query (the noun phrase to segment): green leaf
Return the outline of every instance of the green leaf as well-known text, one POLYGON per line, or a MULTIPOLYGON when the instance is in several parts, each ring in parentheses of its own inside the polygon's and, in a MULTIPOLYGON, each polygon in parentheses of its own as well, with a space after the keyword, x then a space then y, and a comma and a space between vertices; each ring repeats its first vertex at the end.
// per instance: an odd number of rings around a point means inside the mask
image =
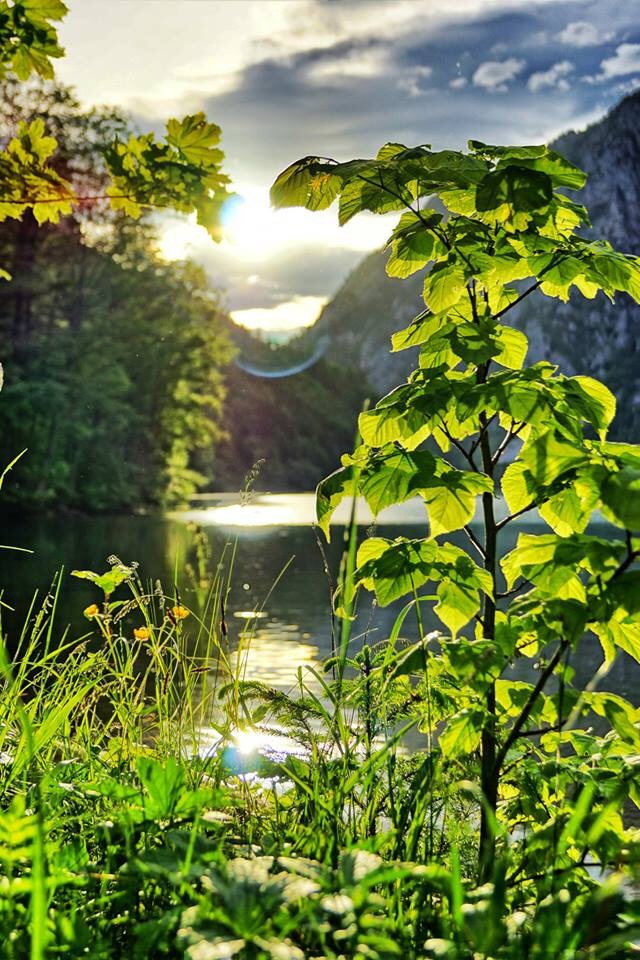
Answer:
POLYGON ((383 162, 395 159, 398 155, 403 153, 407 150, 407 146, 397 143, 390 142, 382 146, 377 153, 376 160, 383 162))
POLYGON ((47 20, 62 20, 68 11, 68 8, 62 0, 20 0, 21 6, 27 13, 31 22, 41 27, 48 27, 47 20))
POLYGON ((609 475, 602 487, 601 494, 602 500, 617 520, 625 527, 631 530, 640 530, 640 469, 633 467, 623 467, 622 469, 609 475))
POLYGON ((388 683, 400 676, 408 676, 418 674, 423 674, 427 666, 429 657, 429 651, 426 642, 421 640, 404 649, 385 678, 385 682, 388 683))
POLYGON ((362 544, 358 552, 357 561, 358 567, 356 575, 366 589, 373 590, 379 603, 384 606, 419 587, 438 573, 434 565, 439 548, 433 541, 408 540, 400 538, 394 542, 380 538, 370 538, 362 544))
POLYGON ((551 268, 547 268, 548 257, 545 253, 539 258, 534 258, 531 262, 532 270, 541 272, 543 279, 540 290, 546 295, 559 298, 565 302, 569 300, 569 292, 572 284, 577 282, 578 278, 583 278, 587 267, 585 263, 576 257, 564 255, 551 268))
POLYGON ((358 213, 364 211, 380 214, 404 210, 412 204, 413 196, 403 183, 399 181, 393 170, 389 170, 383 165, 368 164, 358 171, 356 175, 346 182, 340 195, 338 216, 340 225, 344 225, 358 213))
POLYGON ((223 152, 211 149, 219 142, 221 133, 220 127, 207 121, 203 112, 193 115, 185 116, 182 120, 170 119, 167 123, 167 141, 176 147, 187 160, 193 163, 207 165, 220 163, 224 158, 223 152))
POLYGON ((616 399, 612 392, 603 384, 596 379, 586 376, 577 376, 568 381, 571 385, 575 384, 582 393, 582 400, 586 409, 585 417, 598 428, 603 439, 607 429, 614 418, 616 413, 616 399))
POLYGON ((551 178, 545 173, 520 166, 510 165, 500 167, 495 171, 487 174, 476 189, 476 206, 479 212, 493 212, 506 205, 512 213, 537 211, 546 208, 552 200, 553 192, 551 178))
POLYGON ((534 568, 550 562, 554 557, 557 544, 557 537, 552 534, 539 536, 526 534, 519 534, 516 548, 502 558, 501 565, 506 581, 509 590, 521 575, 530 568, 534 568))
POLYGON ((467 707, 452 716, 448 721, 444 729, 438 736, 438 744, 444 756, 452 759, 473 752, 479 747, 482 733, 484 717, 479 708, 467 707))
POLYGON ((458 416, 463 420, 483 410, 489 415, 498 412, 506 414, 514 421, 539 425, 547 428, 555 420, 560 399, 556 380, 550 379, 555 369, 551 364, 539 363, 520 371, 504 371, 491 375, 485 383, 478 384, 470 383, 468 388, 460 392, 457 407, 458 416))
POLYGON ((457 304, 466 293, 466 280, 463 267, 455 262, 450 264, 436 264, 425 279, 423 294, 425 302, 433 313, 444 312, 457 304))
POLYGON ((521 455, 522 459, 536 483, 548 485, 568 471, 586 462, 589 457, 583 448, 567 443, 553 431, 550 430, 527 442, 523 448, 521 455))
POLYGON ((270 197, 272 205, 277 208, 296 206, 306 207, 311 203, 311 209, 323 209, 330 206, 337 196, 343 181, 336 177, 333 170, 336 165, 328 164, 317 157, 308 156, 287 167, 276 179, 271 188, 270 197))
POLYGON ((477 595, 480 591, 489 592, 493 589, 490 575, 475 564, 464 550, 449 544, 440 545, 432 540, 408 540, 402 537, 392 541, 381 538, 370 538, 363 543, 358 551, 356 576, 359 583, 374 592, 379 603, 384 606, 404 595, 415 591, 427 581, 455 583, 456 589, 442 593, 438 591, 439 604, 435 610, 440 618, 454 633, 471 618, 480 605, 477 595), (460 602, 463 606, 452 609, 451 604, 460 602))
POLYGON ((539 509, 540 515, 559 536, 567 537, 574 533, 582 533, 586 528, 595 506, 595 502, 587 502, 579 495, 576 486, 572 485, 552 496, 539 509))
POLYGON ((184 768, 178 764, 174 758, 170 757, 163 763, 148 757, 139 757, 137 763, 138 774, 147 795, 145 799, 145 813, 148 818, 157 820, 169 818, 173 813, 183 791, 185 780, 184 768))
POLYGON ((478 140, 470 139, 468 143, 469 150, 491 159, 495 160, 502 159, 530 160, 542 157, 546 154, 548 149, 546 144, 514 146, 490 145, 478 140))
POLYGON ((316 489, 316 513, 318 524, 328 540, 330 540, 330 520, 338 505, 347 497, 352 497, 356 495, 357 479, 357 471, 351 466, 338 469, 321 482, 316 489))
POLYGON ((460 361, 454 349, 451 340, 451 335, 453 328, 452 324, 446 323, 436 334, 424 343, 420 351, 420 368, 430 371, 440 368, 455 368, 460 361))
POLYGON ((496 339, 497 343, 500 348, 500 352, 495 355, 494 359, 503 366, 511 369, 518 370, 522 368, 525 360, 528 348, 528 340, 525 334, 521 331, 511 327, 501 325, 496 328, 496 339))
POLYGON ((440 463, 437 475, 426 485, 418 490, 427 505, 431 535, 436 536, 460 529, 474 518, 476 498, 484 492, 492 492, 493 484, 489 477, 469 471, 462 471, 444 466, 440 463))
POLYGON ((42 78, 53 79, 54 72, 51 60, 62 56, 65 50, 59 45, 56 29, 50 21, 60 20, 67 12, 67 6, 58 0, 23 0, 12 5, 10 24, 6 1, 0 5, 0 32, 6 35, 0 38, 0 63, 11 66, 19 80, 27 80, 32 72, 37 72, 42 78))
POLYGON ((120 564, 115 564, 110 571, 103 574, 98 574, 92 571, 86 570, 72 570, 70 575, 82 579, 86 579, 91 581, 108 596, 122 583, 132 578, 134 574, 133 568, 120 564))
POLYGON ((591 628, 600 640, 606 660, 610 664, 615 660, 617 648, 622 650, 640 663, 640 623, 637 618, 626 616, 621 611, 617 611, 604 623, 591 624, 591 628))
POLYGON ((536 502, 539 492, 539 487, 523 462, 515 461, 506 468, 501 481, 501 486, 503 495, 511 514, 519 513, 527 507, 536 502))
POLYGON ((359 431, 364 443, 372 447, 381 447, 390 442, 401 442, 406 449, 414 449, 430 434, 431 430, 423 415, 419 411, 408 406, 407 402, 413 393, 411 387, 401 386, 393 391, 376 404, 374 409, 360 414, 358 421, 359 431))
POLYGON ((386 507, 403 502, 421 492, 422 488, 433 480, 437 462, 429 451, 409 452, 392 447, 390 451, 372 454, 362 470, 359 488, 375 516, 386 507))
POLYGON ((553 584, 562 585, 568 582, 565 574, 556 579, 557 572, 562 569, 571 577, 582 569, 595 576, 614 570, 617 566, 625 545, 620 541, 611 541, 583 534, 573 534, 567 538, 552 534, 537 535, 520 533, 515 549, 502 558, 501 565, 509 588, 514 585, 519 576, 524 576, 552 590, 553 584))
POLYGON ((636 302, 640 302, 640 265, 637 259, 625 255, 609 249, 603 249, 591 256, 590 261, 594 275, 590 275, 590 279, 601 281, 604 288, 607 292, 620 291, 628 293, 636 302))
POLYGON ((447 313, 433 315, 427 311, 413 320, 409 326, 397 332, 392 335, 392 351, 396 352, 425 343, 438 333, 440 329, 447 321, 447 313))
POLYGON ((440 583, 437 589, 438 602, 434 611, 445 626, 450 630, 453 637, 467 624, 480 609, 481 604, 477 586, 475 582, 460 578, 459 580, 447 579, 440 583))
POLYGON ((208 123, 201 112, 179 120, 170 120, 167 125, 167 141, 158 141, 152 133, 130 138, 126 143, 115 141, 104 153, 108 171, 113 181, 107 190, 113 208, 122 210, 132 217, 138 217, 145 206, 160 208, 170 207, 184 213, 197 212, 198 220, 217 242, 221 239, 220 212, 229 195, 227 188, 230 179, 219 169, 223 154, 215 145, 218 141, 220 131, 216 125, 208 123))
POLYGON ((497 356, 500 350, 494 335, 494 330, 490 327, 482 327, 474 323, 460 323, 449 331, 445 326, 441 335, 450 340, 451 348, 455 355, 469 365, 477 366, 497 356))
POLYGON ((409 211, 403 214, 390 239, 391 253, 387 262, 386 271, 389 276, 401 278, 405 278, 422 269, 432 260, 446 255, 446 248, 430 228, 435 226, 443 219, 441 214, 422 210, 419 215, 409 211))
MULTIPOLYGON (((583 694, 586 704, 597 714, 606 718, 622 740, 633 745, 636 750, 640 748, 640 710, 620 696, 613 693, 600 691, 588 691, 583 694)), ((635 660, 640 660, 640 645, 636 652, 635 660)))
POLYGON ((545 148, 544 154, 533 158, 521 157, 521 165, 544 173, 549 176, 556 187, 565 187, 575 190, 581 189, 587 181, 587 174, 556 152, 545 148))

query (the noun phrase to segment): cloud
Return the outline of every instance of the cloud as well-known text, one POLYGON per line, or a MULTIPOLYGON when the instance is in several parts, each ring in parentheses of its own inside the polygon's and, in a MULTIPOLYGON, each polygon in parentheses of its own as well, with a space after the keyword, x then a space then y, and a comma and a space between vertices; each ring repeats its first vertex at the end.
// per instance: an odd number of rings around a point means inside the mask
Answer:
POLYGON ((558 40, 562 43, 573 46, 580 47, 585 47, 597 45, 607 42, 613 37, 613 32, 603 32, 595 24, 585 21, 575 21, 569 23, 558 35, 558 40))
POLYGON ((315 51, 315 57, 308 67, 307 76, 313 83, 319 83, 341 81, 349 79, 364 79, 376 76, 383 70, 389 67, 389 50, 381 46, 367 46, 342 44, 333 50, 326 51, 315 51))
POLYGON ((545 47, 549 41, 549 33, 545 30, 539 30, 528 37, 526 44, 527 48, 545 47))
POLYGON ((467 78, 463 76, 459 76, 449 81, 449 86, 453 89, 460 89, 464 88, 467 84, 467 78))
POLYGON ((565 93, 571 86, 566 78, 574 69, 573 64, 566 60, 555 64, 545 71, 541 71, 531 74, 528 80, 527 85, 531 92, 536 93, 545 88, 557 88, 565 93))
POLYGON ((316 321, 327 301, 327 297, 298 296, 289 301, 285 301, 267 308, 253 308, 233 310, 230 315, 234 322, 249 329, 255 330, 278 331, 290 331, 310 326, 316 321))
POLYGON ((433 75, 433 69, 429 66, 419 65, 408 70, 398 79, 397 84, 398 89, 406 91, 412 98, 422 94, 426 91, 420 82, 429 78, 433 75))
POLYGON ((598 79, 608 79, 614 77, 640 72, 640 44, 628 43, 623 43, 617 47, 614 55, 602 61, 600 65, 600 72, 598 79))
POLYGON ((473 75, 473 82, 475 86, 481 87, 492 92, 503 92, 507 90, 509 82, 515 78, 526 66, 526 61, 511 57, 503 61, 487 61, 480 64, 473 75))

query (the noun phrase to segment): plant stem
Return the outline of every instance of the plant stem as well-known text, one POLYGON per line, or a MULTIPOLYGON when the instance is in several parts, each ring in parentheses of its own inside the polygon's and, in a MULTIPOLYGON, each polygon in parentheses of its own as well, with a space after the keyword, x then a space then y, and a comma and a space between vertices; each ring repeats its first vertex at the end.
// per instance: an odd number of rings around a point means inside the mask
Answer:
MULTIPOLYGON (((481 743, 481 786, 486 802, 481 811, 480 844, 480 883, 486 882, 492 872, 494 854, 491 822, 497 806, 498 784, 498 772, 496 768, 496 734, 495 727, 496 699, 495 684, 491 682, 486 693, 487 718, 483 728, 481 743)), ((483 637, 492 641, 495 637, 495 625, 497 582, 497 526, 494 514, 493 492, 485 492, 482 496, 482 504, 485 533, 484 552, 484 566, 492 578, 493 589, 491 595, 485 595, 483 607, 483 637)), ((493 464, 485 413, 480 414, 481 441, 480 446, 484 472, 493 479, 493 464)))
POLYGON ((502 765, 510 748, 519 736, 547 682, 561 658, 568 648, 569 644, 568 640, 562 640, 555 652, 541 673, 539 678, 509 735, 506 739, 495 761, 496 767, 495 775, 497 779, 502 765))
MULTIPOLYGON (((492 823, 497 806, 499 771, 496 767, 496 696, 495 683, 491 681, 486 692, 485 706, 487 714, 481 737, 481 787, 485 800, 481 810, 479 857, 479 879, 482 884, 492 875, 494 858, 493 835, 492 823)), ((492 591, 490 595, 485 595, 482 614, 483 638, 494 641, 495 637, 497 578, 497 538, 498 530, 494 510, 494 491, 482 493, 482 505, 485 537, 484 544, 484 566, 492 581, 492 591)), ((479 418, 480 432, 479 441, 483 471, 493 482, 494 476, 494 463, 488 429, 489 425, 487 415, 483 410, 479 418)), ((477 372, 477 383, 486 383, 489 366, 488 362, 479 366, 477 372)), ((471 291, 472 306, 475 320, 477 315, 475 307, 475 291, 471 291)))

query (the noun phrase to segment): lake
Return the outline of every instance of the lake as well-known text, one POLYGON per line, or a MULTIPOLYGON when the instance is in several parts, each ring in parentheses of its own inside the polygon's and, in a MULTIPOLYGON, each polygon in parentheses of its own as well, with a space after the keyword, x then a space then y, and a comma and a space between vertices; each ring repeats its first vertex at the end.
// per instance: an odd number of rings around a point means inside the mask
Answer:
MULTIPOLYGON (((57 620, 59 635, 68 623, 78 635, 87 633, 89 625, 82 615, 83 608, 97 599, 91 585, 68 575, 71 568, 105 570, 108 556, 115 554, 125 563, 138 562, 143 580, 161 580, 166 593, 172 593, 175 569, 182 570, 186 561, 193 560, 194 523, 207 535, 213 567, 221 560, 232 582, 227 613, 231 643, 236 643, 253 611, 259 613, 246 664, 246 676, 287 690, 295 684, 298 666, 317 665, 331 653, 331 587, 314 527, 314 494, 256 494, 246 504, 236 495, 225 494, 194 497, 191 509, 162 516, 75 517, 65 516, 3 516, 1 542, 34 550, 32 554, 0 550, 0 584, 4 599, 16 612, 3 611, 3 621, 10 640, 14 640, 36 590, 42 599, 62 562, 65 566, 57 620)), ((426 530, 423 507, 418 500, 385 511, 376 521, 376 531, 383 536, 423 536, 426 530)), ((366 634, 370 643, 385 639, 399 607, 372 610, 370 602, 361 605, 354 636, 366 634)), ((615 665, 603 685, 638 703, 639 698, 637 664, 624 655, 615 665)), ((574 663, 578 684, 587 682, 602 660, 599 644, 584 645, 574 663)), ((346 502, 338 512, 331 544, 325 546, 327 565, 335 578, 341 550, 342 536, 350 507, 346 502)), ((512 547, 519 532, 543 532, 535 516, 512 523, 503 534, 505 552, 512 547)), ((363 504, 357 513, 362 538, 373 521, 363 504)), ((596 522, 592 532, 610 537, 612 528, 596 522)), ((181 574, 178 585, 189 604, 188 584, 181 574)), ((407 619, 404 636, 415 638, 415 625, 407 619)), ((432 613, 425 624, 429 630, 439 625, 432 613)), ((462 546, 466 541, 463 534, 450 538, 462 546)))

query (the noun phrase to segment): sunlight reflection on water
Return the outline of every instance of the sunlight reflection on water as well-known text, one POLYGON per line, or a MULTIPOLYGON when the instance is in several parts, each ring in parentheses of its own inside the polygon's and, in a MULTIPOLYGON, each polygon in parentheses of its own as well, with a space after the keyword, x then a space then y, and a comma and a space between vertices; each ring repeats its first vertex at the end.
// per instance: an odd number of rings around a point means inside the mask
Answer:
MULTIPOLYGON (((246 528, 273 526, 309 526, 316 522, 315 507, 315 494, 310 493, 294 494, 254 494, 249 502, 241 502, 239 496, 234 494, 202 495, 193 498, 193 508, 179 514, 180 519, 196 523, 203 527, 212 526, 246 528)), ((376 519, 377 525, 426 524, 425 508, 421 500, 415 499, 406 503, 388 508, 381 512, 376 519)), ((350 521, 351 501, 344 501, 337 509, 332 520, 334 525, 344 525, 350 521)), ((356 515, 357 522, 361 525, 370 525, 374 518, 365 501, 359 498, 356 515)))
POLYGON ((310 638, 309 634, 301 632, 298 626, 273 619, 267 626, 254 629, 250 635, 242 634, 240 638, 241 644, 232 663, 232 668, 235 673, 236 666, 242 679, 246 681, 259 681, 286 691, 299 687, 297 671, 302 670, 305 684, 315 690, 319 684, 305 667, 319 667, 320 655, 318 646, 308 642, 310 638))

